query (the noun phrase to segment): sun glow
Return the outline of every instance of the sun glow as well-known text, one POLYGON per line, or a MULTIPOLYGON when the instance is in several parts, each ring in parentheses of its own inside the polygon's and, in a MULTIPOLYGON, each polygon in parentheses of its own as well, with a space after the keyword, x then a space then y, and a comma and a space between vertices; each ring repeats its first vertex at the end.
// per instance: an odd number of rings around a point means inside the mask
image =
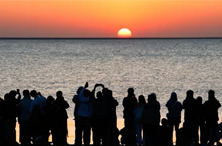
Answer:
POLYGON ((118 37, 121 38, 129 38, 133 35, 132 34, 130 30, 126 28, 123 28, 119 30, 118 33, 118 37))

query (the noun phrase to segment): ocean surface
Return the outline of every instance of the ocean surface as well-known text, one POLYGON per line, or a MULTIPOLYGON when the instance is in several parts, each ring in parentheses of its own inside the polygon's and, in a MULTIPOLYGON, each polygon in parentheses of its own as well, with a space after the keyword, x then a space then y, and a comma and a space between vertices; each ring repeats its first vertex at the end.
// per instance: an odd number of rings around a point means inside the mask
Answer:
MULTIPOLYGON (((71 100, 76 91, 79 86, 83 86, 88 80, 89 84, 89 89, 93 88, 94 84, 98 83, 102 83, 113 91, 113 95, 119 102, 117 109, 118 118, 122 118, 122 100, 127 94, 127 89, 132 86, 135 90, 136 97, 142 94, 147 98, 147 95, 154 92, 157 96, 157 100, 161 103, 161 116, 166 117, 167 110, 165 105, 170 96, 173 91, 178 94, 178 100, 182 102, 185 99, 187 90, 191 89, 195 92, 194 97, 202 96, 205 102, 207 98, 207 93, 209 89, 215 90, 217 99, 222 103, 222 39, 35 39, 28 40, 24 39, 15 40, 17 39, 10 40, 2 39, 0 42, 0 97, 4 98, 4 94, 13 89, 18 89, 22 90, 27 89, 31 90, 34 89, 41 92, 46 98, 49 95, 55 96, 56 91, 62 90, 65 98, 70 103, 70 108, 68 109, 69 117, 73 119, 73 113, 74 105, 71 100)), ((220 121, 222 118, 222 108, 219 109, 220 121)))

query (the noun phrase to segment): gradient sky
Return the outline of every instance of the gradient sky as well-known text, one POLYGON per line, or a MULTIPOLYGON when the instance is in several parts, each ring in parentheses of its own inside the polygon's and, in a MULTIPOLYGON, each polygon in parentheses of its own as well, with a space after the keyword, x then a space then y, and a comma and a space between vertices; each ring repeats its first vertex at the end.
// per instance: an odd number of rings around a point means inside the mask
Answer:
POLYGON ((117 37, 118 30, 122 28, 129 28, 132 32, 132 37, 222 37, 222 0, 0 0, 0 37, 76 37, 80 38, 91 37, 117 37))

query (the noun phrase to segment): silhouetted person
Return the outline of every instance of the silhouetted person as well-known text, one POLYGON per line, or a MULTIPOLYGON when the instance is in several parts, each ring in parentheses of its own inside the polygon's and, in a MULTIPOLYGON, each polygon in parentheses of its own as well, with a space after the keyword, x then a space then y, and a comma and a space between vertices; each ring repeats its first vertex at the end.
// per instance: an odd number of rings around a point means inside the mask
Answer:
POLYGON ((20 139, 21 145, 29 145, 31 141, 30 124, 30 115, 31 117, 30 109, 32 100, 30 98, 29 90, 24 90, 23 92, 23 96, 24 96, 22 100, 19 103, 19 109, 18 120, 20 128, 20 139))
POLYGON ((118 139, 117 124, 116 108, 118 105, 118 101, 115 99, 114 98, 111 90, 108 89, 107 92, 106 99, 107 105, 106 103, 107 111, 107 145, 114 146, 118 145, 119 143, 118 139))
POLYGON ((144 106, 143 113, 143 122, 145 138, 145 146, 150 146, 159 145, 157 144, 158 138, 158 134, 160 118, 160 105, 156 98, 155 94, 150 94, 148 97, 148 103, 144 106))
POLYGON ((92 105, 90 97, 91 93, 90 91, 86 89, 88 87, 88 83, 86 83, 84 88, 80 91, 79 98, 79 105, 77 115, 79 115, 75 118, 78 118, 75 120, 76 128, 76 134, 75 145, 80 146, 82 145, 82 135, 83 137, 84 145, 87 146, 90 144, 90 133, 91 127, 92 109, 92 105))
POLYGON ((4 113, 5 125, 4 123, 5 129, 5 140, 7 145, 16 145, 16 133, 15 129, 16 123, 16 118, 18 114, 18 101, 20 100, 21 97, 19 91, 17 92, 13 90, 9 92, 11 93, 5 95, 4 113), (19 98, 16 98, 16 95, 20 96, 19 97, 19 98), (19 100, 18 100, 16 99, 20 99, 19 100))
POLYGON ((161 110, 160 104, 157 100, 156 95, 155 93, 151 93, 151 95, 153 98, 158 108, 159 109, 157 113, 158 113, 159 120, 158 118, 159 124, 160 122, 161 115, 160 112, 160 108, 161 110))
POLYGON ((76 94, 77 95, 74 95, 72 99, 73 103, 75 103, 74 113, 74 117, 76 117, 78 112, 79 104, 79 97, 80 91, 84 88, 81 86, 77 89, 76 94))
POLYGON ((137 103, 137 100, 134 93, 134 89, 133 88, 129 88, 128 91, 128 95, 123 100, 123 108, 124 106, 123 116, 125 120, 124 123, 125 121, 126 135, 126 146, 131 146, 129 145, 135 146, 136 144, 136 135, 135 118, 134 113, 133 113, 137 103))
POLYGON ((15 101, 17 107, 21 99, 21 96, 20 91, 18 88, 15 92, 15 90, 11 90, 9 93, 11 97, 11 101, 12 99, 14 103, 15 101))
POLYGON ((92 118, 92 122, 93 138, 93 145, 95 146, 99 146, 105 133, 104 134, 105 122, 105 114, 102 114, 106 111, 104 111, 102 98, 103 98, 102 92, 98 92, 96 97, 98 98, 93 101, 92 116, 93 114, 92 118))
POLYGON ((173 140, 172 142, 173 136, 173 131, 175 127, 175 129, 176 133, 179 127, 179 125, 181 121, 181 115, 182 107, 181 103, 177 101, 177 95, 174 91, 173 93, 172 91, 171 96, 167 103, 166 104, 167 109, 168 107, 168 111, 167 116, 170 127, 171 133, 170 132, 171 138, 171 144, 173 144, 173 140))
MULTIPOLYGON (((74 117, 75 123, 76 123, 78 122, 78 116, 77 112, 78 114, 79 104, 79 95, 81 91, 83 88, 81 85, 77 90, 75 95, 73 96, 72 100, 75 105, 74 110, 74 117)), ((76 137, 78 134, 77 130, 78 128, 77 129, 76 124, 75 125, 75 141, 77 139, 81 139, 77 137, 76 137)))
POLYGON ((37 139, 42 139, 46 144, 48 137, 48 130, 46 121, 45 112, 46 98, 39 94, 34 90, 33 89, 30 93, 31 96, 35 98, 34 99, 31 104, 30 110, 31 116, 31 133, 33 140, 34 144, 35 143, 37 139))
POLYGON ((197 136, 198 136, 197 118, 197 111, 198 113, 197 109, 198 105, 196 100, 195 100, 193 96, 194 92, 192 90, 188 90, 187 92, 187 96, 185 100, 183 102, 183 108, 185 111, 184 118, 184 122, 186 123, 184 123, 187 128, 188 133, 190 133, 190 138, 192 143, 194 141, 195 144, 199 143, 198 142, 197 136))
POLYGON ((48 138, 49 140, 50 132, 51 130, 52 132, 52 128, 53 122, 54 124, 53 118, 55 111, 54 104, 53 104, 55 100, 52 96, 48 96, 46 100, 45 111, 46 120, 47 128, 48 138))
POLYGON ((42 93, 38 93, 34 90, 33 89, 30 93, 30 94, 34 99, 32 103, 30 108, 30 112, 32 112, 33 108, 35 107, 33 106, 39 106, 41 110, 41 114, 44 115, 45 114, 44 111, 44 107, 46 104, 46 98, 45 97, 40 94, 42 93))
MULTIPOLYGON (((197 108, 197 123, 198 129, 200 132, 200 142, 201 144, 205 144, 208 142, 204 139, 207 139, 204 137, 207 137, 203 134, 207 133, 205 131, 206 128, 204 127, 206 127, 205 122, 205 112, 206 112, 202 103, 202 97, 198 96, 196 100, 197 100, 198 107, 197 108)), ((198 141, 197 139, 198 142, 199 140, 199 133, 197 136, 198 141)))
POLYGON ((168 124, 168 120, 164 118, 161 120, 161 122, 162 126, 160 126, 159 137, 159 145, 162 146, 172 146, 172 143, 171 130, 170 126, 168 124))
POLYGON ((56 145, 60 146, 61 145, 66 145, 67 143, 67 136, 68 132, 67 123, 68 116, 66 110, 69 106, 69 104, 64 100, 63 93, 60 91, 59 90, 56 94, 57 97, 53 104, 54 106, 53 120, 52 133, 53 144, 56 145))
POLYGON ((0 145, 5 145, 5 138, 4 123, 4 104, 5 104, 4 100, 0 97, 0 145))
POLYGON ((215 97, 215 92, 213 90, 209 90, 208 95, 208 99, 209 100, 205 101, 204 106, 206 113, 206 122, 208 130, 209 135, 211 133, 213 138, 209 139, 210 144, 214 144, 212 143, 216 142, 216 137, 217 121, 219 120, 218 115, 218 110, 220 106, 221 108, 221 105, 217 99, 215 97))
MULTIPOLYGON (((134 112, 135 114, 136 129, 137 139, 137 143, 139 146, 143 144, 144 138, 143 138, 143 141, 142 138, 141 134, 142 130, 143 132, 144 133, 142 124, 142 117, 143 109, 146 103, 145 98, 143 95, 140 95, 138 98, 139 103, 136 105, 136 108, 134 112)), ((143 137, 144 137, 144 134, 143 133, 143 137)))
POLYGON ((105 100, 101 91, 97 92, 96 97, 96 98, 94 97, 95 91, 98 86, 102 86, 104 89, 104 86, 102 85, 96 84, 93 90, 92 91, 91 97, 92 99, 92 122, 93 140, 93 145, 95 146, 99 146, 101 144, 101 140, 103 144, 105 143, 106 133, 105 134, 107 127, 106 122, 106 118, 107 114, 106 109, 107 109, 105 103, 104 105, 105 100))

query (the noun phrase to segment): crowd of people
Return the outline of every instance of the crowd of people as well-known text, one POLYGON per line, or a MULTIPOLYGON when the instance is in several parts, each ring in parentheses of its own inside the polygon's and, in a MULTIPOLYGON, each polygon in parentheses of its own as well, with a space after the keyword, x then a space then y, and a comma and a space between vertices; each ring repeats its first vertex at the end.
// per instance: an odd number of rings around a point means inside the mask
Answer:
POLYGON ((21 145, 27 146, 31 144, 31 140, 34 145, 41 145, 48 144, 48 139, 51 132, 52 136, 52 140, 54 145, 67 145, 67 131, 68 133, 67 124, 67 118, 68 118, 66 110, 70 105, 64 100, 63 94, 60 90, 56 94, 56 100, 52 96, 48 96, 47 99, 38 92, 33 89, 30 93, 28 90, 24 90, 22 100, 19 90, 13 90, 8 93, 4 95, 4 99, 0 99, 0 145, 7 145, 11 146, 20 145, 16 141, 16 133, 15 129, 16 125, 16 120, 18 117, 19 128, 20 134, 19 132, 20 137, 19 138, 21 145), (31 97, 35 98, 32 101, 31 97))
MULTIPOLYGON (((215 97, 215 92, 209 89, 208 96, 208 100, 203 103, 202 97, 194 98, 194 93, 191 89, 187 91, 185 100, 182 103, 177 100, 177 95, 174 91, 166 104, 168 111, 165 118, 161 119, 160 111, 161 107, 158 101, 155 93, 149 94, 147 100, 141 95, 136 98, 133 88, 129 88, 127 97, 124 98, 122 104, 124 108, 123 115, 125 127, 120 130, 117 127, 117 121, 116 108, 119 104, 117 100, 113 97, 112 90, 108 89, 102 84, 96 84, 91 92, 88 88, 88 83, 83 86, 79 87, 72 100, 75 105, 74 113, 75 127, 75 146, 89 146, 91 137, 91 129, 92 131, 93 146, 116 146, 120 145, 131 146, 158 146, 162 145, 169 146, 173 146, 173 132, 175 129, 176 137, 176 146, 185 146, 212 145, 216 142, 220 146, 220 136, 222 124, 218 124, 218 109, 222 106, 215 97), (181 121, 181 113, 184 109, 184 122, 180 128, 181 121), (101 91, 96 92, 97 87, 102 87, 101 91), (119 141, 119 135, 121 135, 121 139, 119 141)), ((4 99, 0 98, 0 145, 19 145, 16 141, 16 133, 15 129, 17 117, 20 130, 20 144, 26 146, 32 143, 35 145, 48 145, 50 133, 52 136, 52 144, 62 146, 68 145, 67 140, 68 131, 67 124, 68 115, 66 110, 69 106, 61 91, 56 91, 56 100, 51 95, 46 98, 39 93, 41 92, 24 90, 22 98, 19 90, 13 90, 4 95, 4 99)))

